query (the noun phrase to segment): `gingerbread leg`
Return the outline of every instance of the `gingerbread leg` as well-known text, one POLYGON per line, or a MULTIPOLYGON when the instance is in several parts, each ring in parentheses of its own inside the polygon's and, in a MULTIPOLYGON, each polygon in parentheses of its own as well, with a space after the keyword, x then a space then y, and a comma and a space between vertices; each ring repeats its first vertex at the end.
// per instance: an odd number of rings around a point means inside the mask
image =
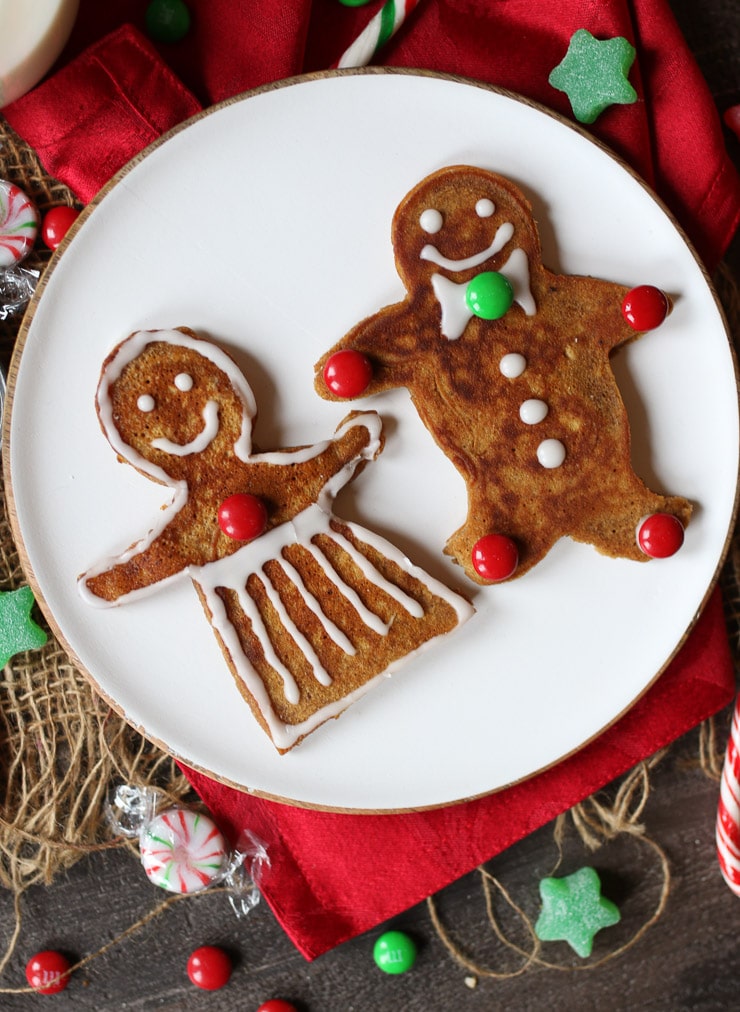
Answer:
POLYGON ((467 522, 450 537, 445 548, 445 553, 453 557, 464 569, 469 578, 484 585, 500 582, 521 575, 542 559, 562 534, 551 525, 546 528, 537 525, 524 503, 513 515, 494 510, 486 499, 471 499, 467 522))
POLYGON ((629 495, 605 492, 606 497, 612 499, 603 515, 611 517, 608 525, 598 518, 585 518, 571 534, 575 539, 592 544, 601 553, 614 557, 623 557, 638 561, 646 561, 650 558, 664 558, 675 554, 683 545, 684 531, 690 519, 692 507, 685 499, 678 497, 665 497, 651 492, 641 485, 634 488, 629 495))

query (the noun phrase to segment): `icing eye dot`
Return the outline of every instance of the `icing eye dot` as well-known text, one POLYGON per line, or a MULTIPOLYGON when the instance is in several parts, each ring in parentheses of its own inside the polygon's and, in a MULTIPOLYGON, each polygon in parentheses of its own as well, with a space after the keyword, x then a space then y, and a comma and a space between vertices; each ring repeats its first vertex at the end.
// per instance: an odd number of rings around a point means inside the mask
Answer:
POLYGON ((186 392, 192 389, 193 385, 193 379, 188 373, 180 373, 175 378, 174 383, 177 389, 183 392, 186 392))
POLYGON ((429 208, 422 213, 419 219, 419 224, 424 231, 430 234, 434 234, 440 231, 444 222, 441 214, 437 209, 429 208))
POLYGON ((137 406, 140 411, 147 413, 152 411, 155 406, 154 398, 148 394, 143 394, 138 399, 137 406))
POLYGON ((486 198, 482 198, 476 203, 475 208, 477 215, 482 218, 486 218, 492 216, 495 210, 495 206, 492 200, 486 198))

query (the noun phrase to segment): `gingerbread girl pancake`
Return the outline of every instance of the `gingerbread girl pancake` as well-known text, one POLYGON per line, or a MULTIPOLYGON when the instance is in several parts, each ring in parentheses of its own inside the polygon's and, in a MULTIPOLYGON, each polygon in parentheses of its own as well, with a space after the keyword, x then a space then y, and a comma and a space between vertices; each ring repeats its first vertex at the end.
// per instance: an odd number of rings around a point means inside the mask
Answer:
POLYGON ((251 434, 256 408, 252 391, 234 361, 216 345, 184 329, 137 332, 118 345, 104 363, 96 401, 101 428, 118 455, 148 477, 174 489, 173 499, 149 533, 115 558, 106 559, 78 579, 81 592, 91 604, 110 605, 125 602, 185 574, 191 578, 239 688, 280 753, 289 750, 324 721, 337 716, 383 676, 432 639, 457 627, 473 612, 468 603, 408 561, 394 545, 355 524, 341 522, 330 512, 335 495, 382 449, 381 421, 375 412, 349 414, 330 440, 315 445, 263 453, 253 451, 251 434))
POLYGON ((669 308, 665 295, 648 285, 633 290, 605 280, 553 274, 542 264, 539 237, 528 200, 509 180, 477 167, 453 166, 425 178, 402 201, 393 218, 392 237, 397 269, 408 293, 403 301, 387 307, 353 327, 317 364, 316 390, 323 398, 340 399, 368 395, 399 386, 407 387, 424 425, 467 482, 468 506, 466 523, 449 538, 445 551, 457 560, 470 578, 481 584, 522 575, 540 560, 563 535, 590 544, 605 555, 643 561, 679 549, 692 507, 685 499, 651 492, 631 468, 629 420, 609 361, 612 351, 662 322, 669 308))

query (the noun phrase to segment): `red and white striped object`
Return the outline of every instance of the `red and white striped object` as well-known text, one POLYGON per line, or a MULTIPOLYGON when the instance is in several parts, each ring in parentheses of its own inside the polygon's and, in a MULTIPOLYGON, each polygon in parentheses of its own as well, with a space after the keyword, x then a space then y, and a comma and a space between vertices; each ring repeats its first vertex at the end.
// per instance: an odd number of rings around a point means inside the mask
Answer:
POLYGON ((728 886, 736 895, 740 896, 740 694, 736 701, 722 775, 716 829, 716 840, 720 869, 728 886))

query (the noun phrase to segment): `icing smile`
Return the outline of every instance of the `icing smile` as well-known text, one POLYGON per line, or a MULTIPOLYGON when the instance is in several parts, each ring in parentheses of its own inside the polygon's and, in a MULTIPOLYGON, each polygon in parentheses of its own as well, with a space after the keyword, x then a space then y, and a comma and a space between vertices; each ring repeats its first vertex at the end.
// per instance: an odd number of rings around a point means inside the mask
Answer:
POLYGON ((434 245, 428 244, 423 247, 420 254, 420 259, 429 261, 449 271, 466 271, 482 265, 488 259, 500 251, 512 237, 514 233, 514 227, 512 223, 506 221, 497 230, 493 240, 489 247, 467 258, 457 260, 448 258, 441 254, 434 245))
POLYGON ((177 456, 184 456, 194 453, 201 452, 207 448, 216 436, 219 427, 218 416, 218 403, 214 400, 208 400, 203 410, 204 427, 194 439, 184 444, 179 444, 166 438, 157 438, 152 441, 151 445, 155 448, 177 456))

